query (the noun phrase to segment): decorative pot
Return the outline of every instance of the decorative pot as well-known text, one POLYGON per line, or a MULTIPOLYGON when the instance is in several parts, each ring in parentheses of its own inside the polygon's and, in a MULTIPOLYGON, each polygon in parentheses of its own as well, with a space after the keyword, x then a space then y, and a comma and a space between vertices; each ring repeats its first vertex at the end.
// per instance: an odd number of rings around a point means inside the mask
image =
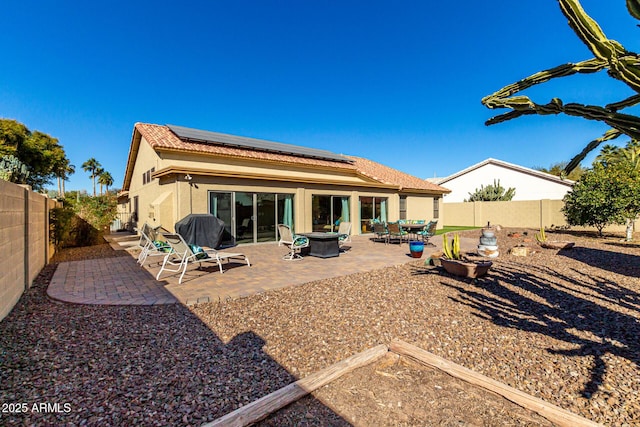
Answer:
POLYGON ((484 228, 486 229, 482 229, 482 235, 485 237, 491 238, 495 237, 495 233, 494 230, 484 228))
POLYGON ((485 257, 491 258, 495 258, 499 255, 498 246, 496 245, 478 245, 478 254, 485 257))
POLYGON ((479 240, 480 240, 480 244, 483 245, 495 246, 497 243, 497 238, 495 237, 491 237, 481 236, 479 240))
POLYGON ((424 248, 424 242, 422 241, 410 241, 409 245, 411 256, 414 258, 421 258, 423 254, 424 248))
POLYGON ((442 267, 449 273, 458 276, 473 278, 481 277, 487 273, 492 265, 492 261, 484 261, 476 262, 460 260, 454 260, 442 257, 440 259, 442 267))

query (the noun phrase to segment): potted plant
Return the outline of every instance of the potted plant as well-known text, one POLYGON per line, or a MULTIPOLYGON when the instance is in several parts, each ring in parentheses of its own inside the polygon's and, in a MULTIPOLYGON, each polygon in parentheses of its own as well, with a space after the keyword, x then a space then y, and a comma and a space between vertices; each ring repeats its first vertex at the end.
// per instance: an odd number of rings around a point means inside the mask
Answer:
POLYGON ((476 278, 486 275, 492 265, 492 261, 472 261, 463 256, 460 251, 460 238, 458 233, 455 233, 450 243, 447 235, 443 235, 443 255, 440 259, 442 267, 449 273, 459 276, 470 278, 476 278))
POLYGON ((538 243, 541 247, 551 249, 556 249, 560 250, 565 249, 571 249, 576 243, 568 241, 548 240, 547 238, 544 227, 540 227, 540 232, 538 232, 535 236, 538 243))

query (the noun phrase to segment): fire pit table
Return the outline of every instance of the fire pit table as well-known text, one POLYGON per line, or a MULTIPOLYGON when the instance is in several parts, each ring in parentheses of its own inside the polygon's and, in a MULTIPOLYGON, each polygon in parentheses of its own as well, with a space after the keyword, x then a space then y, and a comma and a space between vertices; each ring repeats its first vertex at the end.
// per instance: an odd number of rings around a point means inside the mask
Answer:
POLYGON ((313 233, 301 233, 300 235, 307 237, 309 240, 309 255, 322 258, 337 257, 339 256, 339 235, 335 233, 311 232, 313 233))

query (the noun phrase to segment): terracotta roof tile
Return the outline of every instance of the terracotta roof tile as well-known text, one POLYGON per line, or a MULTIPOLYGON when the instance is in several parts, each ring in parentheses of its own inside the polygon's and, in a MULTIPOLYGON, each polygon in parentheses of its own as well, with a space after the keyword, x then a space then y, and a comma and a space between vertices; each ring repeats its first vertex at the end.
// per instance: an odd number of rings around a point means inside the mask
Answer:
POLYGON ((383 183, 398 185, 403 189, 408 189, 431 190, 435 192, 449 192, 449 190, 438 185, 400 171, 373 161, 363 158, 351 156, 346 156, 355 161, 354 165, 360 173, 368 177, 383 183))
POLYGON ((257 159, 312 166, 322 166, 345 170, 354 170, 367 177, 384 184, 396 185, 405 190, 413 189, 440 192, 448 192, 450 191, 438 185, 408 174, 361 157, 345 156, 354 162, 351 164, 327 160, 253 150, 199 142, 184 141, 177 137, 167 126, 141 123, 136 123, 135 127, 150 145, 155 149, 167 149, 188 152, 257 159))

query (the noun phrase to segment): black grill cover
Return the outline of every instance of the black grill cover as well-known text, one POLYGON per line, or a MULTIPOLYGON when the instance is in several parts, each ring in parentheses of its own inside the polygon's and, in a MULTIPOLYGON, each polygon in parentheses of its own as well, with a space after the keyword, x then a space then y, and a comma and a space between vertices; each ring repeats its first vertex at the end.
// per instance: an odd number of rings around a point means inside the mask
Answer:
POLYGON ((221 243, 224 230, 224 222, 211 214, 189 214, 175 224, 175 231, 182 236, 187 243, 205 247, 217 248, 221 243))

